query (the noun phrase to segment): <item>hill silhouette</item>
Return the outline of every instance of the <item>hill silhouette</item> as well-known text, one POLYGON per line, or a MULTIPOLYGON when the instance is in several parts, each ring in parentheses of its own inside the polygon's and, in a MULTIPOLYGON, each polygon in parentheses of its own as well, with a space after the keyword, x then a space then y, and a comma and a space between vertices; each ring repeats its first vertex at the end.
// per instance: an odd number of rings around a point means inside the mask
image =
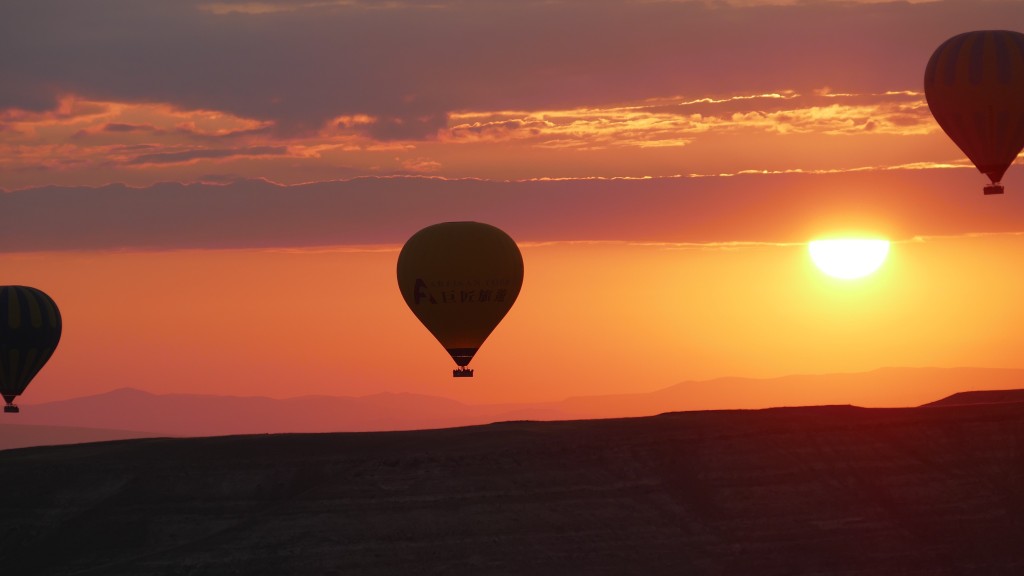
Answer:
POLYGON ((48 426, 0 423, 0 450, 36 446, 96 442, 125 439, 152 437, 158 435, 153 433, 125 430, 118 430, 64 426, 48 426))
POLYGON ((1012 390, 983 390, 960 392, 934 402, 926 403, 921 407, 934 407, 953 406, 977 404, 1011 403, 1020 402, 1024 402, 1024 389, 1014 389, 1012 390))
POLYGON ((838 574, 1024 574, 1024 450, 1024 403, 1003 403, 927 408, 875 409, 839 406, 675 413, 643 418, 552 422, 510 422, 472 427, 408 432, 264 435, 182 439, 151 439, 12 450, 0 453, 0 479, 6 495, 0 520, 0 553, 5 573, 24 575, 419 574, 838 574))

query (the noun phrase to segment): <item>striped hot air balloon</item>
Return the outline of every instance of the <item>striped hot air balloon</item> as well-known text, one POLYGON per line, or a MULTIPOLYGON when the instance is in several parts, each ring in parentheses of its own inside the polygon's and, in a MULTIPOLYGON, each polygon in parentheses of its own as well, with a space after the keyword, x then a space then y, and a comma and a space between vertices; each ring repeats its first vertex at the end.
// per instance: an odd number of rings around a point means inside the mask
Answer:
POLYGON ((936 49, 927 65, 924 82, 927 103, 938 124, 980 171, 989 177, 991 185, 984 188, 986 194, 1002 193, 1001 178, 1024 147, 1024 33, 1001 30, 964 32, 947 40, 936 49))
POLYGON ((16 396, 20 395, 53 354, 61 336, 62 322, 58 307, 48 295, 38 289, 22 286, 1 286, 0 291, 0 393, 6 402, 3 412, 19 412, 13 402, 16 396))

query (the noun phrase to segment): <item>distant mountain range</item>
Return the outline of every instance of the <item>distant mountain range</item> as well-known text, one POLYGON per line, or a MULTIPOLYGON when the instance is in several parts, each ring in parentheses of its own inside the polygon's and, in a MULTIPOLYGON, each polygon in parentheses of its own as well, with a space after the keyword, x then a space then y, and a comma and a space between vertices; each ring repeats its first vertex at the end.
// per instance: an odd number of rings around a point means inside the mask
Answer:
POLYGON ((154 394, 134 389, 120 389, 97 395, 33 405, 24 403, 20 415, 0 415, 0 448, 151 436, 202 436, 267 433, 406 430, 454 427, 510 420, 560 420, 647 416, 668 412, 719 409, 749 409, 779 406, 850 404, 868 407, 911 407, 966 390, 1004 390, 1024 387, 1024 370, 969 368, 886 368, 868 372, 821 375, 799 375, 768 379, 728 378, 682 383, 649 393, 574 397, 556 402, 543 403, 474 405, 434 396, 399 393, 384 393, 359 397, 310 396, 282 399, 184 394, 154 394), (34 427, 13 428, 14 424, 34 427))

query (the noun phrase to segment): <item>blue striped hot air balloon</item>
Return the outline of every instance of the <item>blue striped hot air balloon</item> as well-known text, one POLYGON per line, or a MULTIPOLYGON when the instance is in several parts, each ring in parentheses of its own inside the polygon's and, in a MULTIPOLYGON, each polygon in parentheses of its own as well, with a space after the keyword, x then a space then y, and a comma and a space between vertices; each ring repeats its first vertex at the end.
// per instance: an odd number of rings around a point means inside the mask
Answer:
POLYGON ((31 381, 51 357, 59 341, 62 330, 62 322, 58 307, 48 295, 38 289, 22 286, 1 286, 0 291, 0 394, 6 402, 3 412, 18 412, 18 407, 13 404, 15 397, 22 394, 31 381))
POLYGON ((927 103, 936 121, 953 141, 992 183, 983 190, 987 194, 1002 194, 1001 178, 1024 147, 1024 34, 1003 30, 987 30, 962 33, 947 40, 936 49, 927 65, 924 82, 927 103))

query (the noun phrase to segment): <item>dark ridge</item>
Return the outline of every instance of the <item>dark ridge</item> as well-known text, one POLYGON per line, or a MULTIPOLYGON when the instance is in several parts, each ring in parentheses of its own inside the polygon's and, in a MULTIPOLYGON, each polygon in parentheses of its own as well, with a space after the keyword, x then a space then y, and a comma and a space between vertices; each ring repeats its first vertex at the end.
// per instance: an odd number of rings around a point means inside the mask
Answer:
POLYGON ((1024 574, 1024 403, 957 406, 941 410, 871 409, 842 406, 672 413, 644 418, 552 422, 525 421, 427 431, 237 436, 184 439, 147 439, 11 450, 0 453, 4 507, 0 519, 0 561, 5 575, 126 575, 531 574, 731 574, 900 575, 1024 574))
POLYGON ((956 406, 980 404, 989 404, 1012 403, 1024 402, 1024 389, 1007 390, 969 391, 963 392, 959 392, 939 400, 922 405, 921 407, 933 407, 956 406))
POLYGON ((74 427, 70 426, 54 426, 11 424, 0 422, 0 450, 29 447, 96 442, 115 440, 153 437, 159 435, 151 433, 127 430, 74 427))

